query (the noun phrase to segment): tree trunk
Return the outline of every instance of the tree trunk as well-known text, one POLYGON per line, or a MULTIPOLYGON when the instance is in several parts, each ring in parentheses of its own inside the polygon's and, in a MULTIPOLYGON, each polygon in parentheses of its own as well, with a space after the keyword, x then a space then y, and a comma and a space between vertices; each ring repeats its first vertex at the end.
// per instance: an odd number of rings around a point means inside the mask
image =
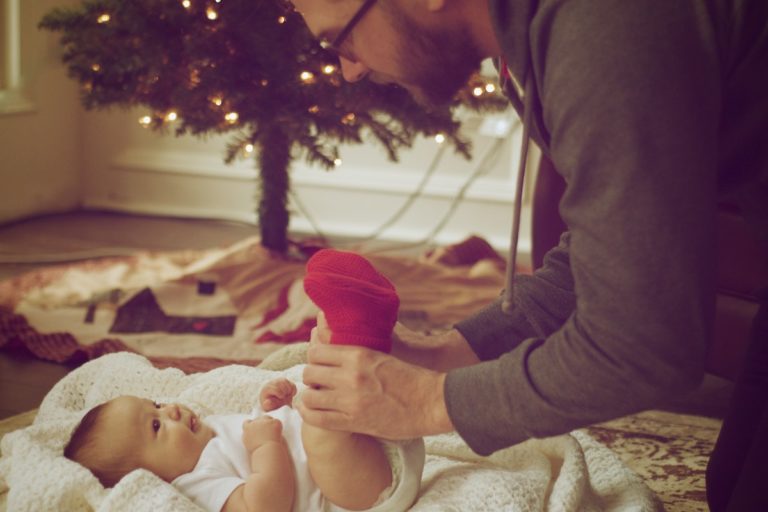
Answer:
POLYGON ((286 254, 288 246, 287 234, 289 221, 289 216, 287 208, 287 198, 290 185, 288 171, 290 160, 291 141, 279 127, 273 126, 264 129, 261 133, 259 139, 260 150, 258 160, 260 193, 258 211, 258 218, 261 237, 261 244, 268 249, 286 254))

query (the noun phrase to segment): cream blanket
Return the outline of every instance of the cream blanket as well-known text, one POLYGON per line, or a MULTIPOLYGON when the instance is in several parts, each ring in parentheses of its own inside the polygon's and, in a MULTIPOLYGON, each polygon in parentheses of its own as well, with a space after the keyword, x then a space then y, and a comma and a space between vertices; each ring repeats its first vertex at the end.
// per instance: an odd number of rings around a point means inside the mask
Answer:
MULTIPOLYGON (((293 367, 279 372, 265 368, 279 368, 293 362, 299 349, 292 347, 288 354, 266 360, 263 367, 229 366, 198 374, 186 375, 175 369, 157 370, 142 356, 126 353, 103 356, 74 371, 57 384, 44 400, 33 425, 5 436, 1 442, 0 491, 8 488, 7 507, 9 511, 76 510, 123 511, 200 511, 197 507, 168 484, 146 471, 135 471, 110 490, 104 489, 88 470, 62 457, 61 453, 71 431, 85 410, 121 394, 130 394, 157 400, 184 403, 200 414, 250 411, 262 383, 281 375, 301 381, 300 369, 293 367)), ((660 510, 658 502, 650 490, 610 451, 580 430, 570 434, 542 440, 532 440, 499 452, 488 458, 476 457, 456 434, 425 438, 427 457, 419 497, 412 511, 595 511, 599 510, 638 511, 660 510)))

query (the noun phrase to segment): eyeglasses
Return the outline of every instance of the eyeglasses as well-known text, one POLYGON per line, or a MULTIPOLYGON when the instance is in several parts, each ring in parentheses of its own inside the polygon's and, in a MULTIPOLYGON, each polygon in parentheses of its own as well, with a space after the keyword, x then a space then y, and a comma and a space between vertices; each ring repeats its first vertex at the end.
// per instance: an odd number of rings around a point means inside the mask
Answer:
POLYGON ((355 60, 355 57, 347 51, 342 50, 341 46, 355 27, 376 2, 376 0, 365 0, 363 4, 337 36, 331 41, 324 39, 319 41, 321 47, 339 58, 343 58, 347 60, 355 60))

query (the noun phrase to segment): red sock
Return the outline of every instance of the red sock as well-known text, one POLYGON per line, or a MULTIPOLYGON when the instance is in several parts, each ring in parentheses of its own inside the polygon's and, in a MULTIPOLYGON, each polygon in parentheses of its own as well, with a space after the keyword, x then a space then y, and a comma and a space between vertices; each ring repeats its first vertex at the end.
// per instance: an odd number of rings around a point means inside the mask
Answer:
POLYGON ((304 281, 304 288, 307 294, 324 313, 329 326, 332 332, 331 343, 336 344, 364 346, 385 352, 389 352, 391 348, 391 332, 397 320, 399 299, 392 283, 375 269, 366 259, 354 253, 325 249, 314 254, 307 263, 307 271, 304 281))

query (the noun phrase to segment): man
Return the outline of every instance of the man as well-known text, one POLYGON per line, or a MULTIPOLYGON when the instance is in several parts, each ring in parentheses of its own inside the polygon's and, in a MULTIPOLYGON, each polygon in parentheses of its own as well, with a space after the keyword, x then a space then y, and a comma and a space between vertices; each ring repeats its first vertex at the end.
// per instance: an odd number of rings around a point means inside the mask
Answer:
MULTIPOLYGON (((531 135, 568 183, 559 209, 569 229, 534 276, 518 276, 514 282, 514 307, 508 316, 501 311, 501 299, 444 334, 426 338, 398 326, 393 357, 359 348, 314 344, 303 380, 314 388, 306 392, 299 410, 307 422, 328 428, 358 431, 386 438, 406 438, 456 430, 473 450, 484 455, 532 437, 550 436, 657 405, 671 394, 686 392, 699 384, 713 328, 715 290, 716 204, 722 198, 735 202, 768 246, 768 3, 763 0, 538 0, 292 0, 314 34, 339 55, 345 79, 398 83, 426 105, 447 101, 485 57, 497 58, 504 87, 531 135)), ((735 482, 723 483, 715 470, 710 495, 713 510, 724 510, 735 482)), ((752 449, 767 441, 768 413, 763 399, 746 422, 759 425, 752 449)), ((761 331, 755 331, 753 344, 766 353, 765 319, 761 331)), ((321 317, 315 337, 327 342, 329 332, 321 317)), ((743 452, 721 467, 745 465, 743 452)), ((760 317, 768 315, 765 302, 760 317)))

